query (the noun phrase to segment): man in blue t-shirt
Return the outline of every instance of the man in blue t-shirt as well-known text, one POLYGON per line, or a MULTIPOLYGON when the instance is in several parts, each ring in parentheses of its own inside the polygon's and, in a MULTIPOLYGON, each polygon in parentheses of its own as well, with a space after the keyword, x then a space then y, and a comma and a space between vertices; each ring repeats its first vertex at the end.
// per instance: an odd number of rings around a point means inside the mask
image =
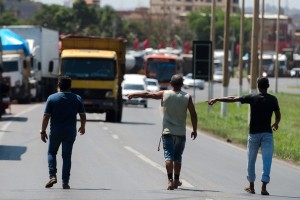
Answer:
POLYGON ((60 145, 62 145, 62 155, 63 161, 62 178, 63 184, 62 182, 63 189, 70 189, 69 182, 70 173, 71 167, 71 158, 73 146, 76 137, 77 131, 76 132, 77 114, 79 113, 81 125, 78 131, 82 136, 85 132, 86 117, 85 109, 80 96, 75 94, 70 91, 71 87, 71 78, 66 76, 62 76, 59 80, 58 85, 58 92, 49 96, 47 100, 44 112, 42 123, 42 127, 40 131, 41 136, 41 140, 46 143, 48 138, 46 131, 48 124, 50 119, 50 132, 49 136, 48 157, 48 163, 50 180, 47 183, 45 187, 48 188, 52 187, 57 181, 56 175, 57 171, 56 163, 56 156, 60 145))
POLYGON ((254 194, 255 192, 254 186, 254 182, 256 177, 255 170, 255 164, 259 148, 261 148, 262 157, 263 161, 263 169, 261 181, 262 182, 261 195, 269 195, 266 189, 266 185, 270 182, 270 174, 273 152, 274 146, 272 130, 277 130, 281 117, 280 109, 278 103, 278 101, 276 97, 267 93, 269 86, 269 81, 266 77, 258 78, 257 85, 259 90, 259 94, 251 94, 240 97, 224 97, 212 99, 208 101, 208 105, 212 105, 218 101, 223 102, 240 102, 243 104, 249 104, 251 110, 249 130, 247 149, 248 151, 248 161, 247 168, 248 174, 247 178, 250 184, 244 190, 248 192, 254 194), (271 126, 272 115, 274 111, 275 115, 275 121, 271 126))

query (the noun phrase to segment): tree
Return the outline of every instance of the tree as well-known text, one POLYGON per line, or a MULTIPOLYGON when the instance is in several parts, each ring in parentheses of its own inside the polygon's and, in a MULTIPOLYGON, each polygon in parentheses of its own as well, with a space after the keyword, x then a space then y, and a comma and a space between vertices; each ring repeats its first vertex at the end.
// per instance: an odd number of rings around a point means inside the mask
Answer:
MULTIPOLYGON (((61 9, 66 9, 63 7, 58 5, 54 5, 42 5, 42 7, 34 16, 32 22, 34 25, 38 25, 52 29, 60 29, 63 27, 58 26, 57 18, 56 17, 57 13, 59 13, 61 9)), ((60 12, 62 12, 66 11, 67 12, 69 11, 64 10, 60 12)))
POLYGON ((14 15, 13 13, 9 11, 6 11, 0 14, 0 24, 3 25, 14 25, 18 24, 18 20, 14 15))
MULTIPOLYGON (((188 28, 192 31, 194 40, 210 40, 210 9, 208 8, 203 8, 205 9, 201 9, 191 12, 187 17, 187 22, 188 28)), ((223 48, 224 25, 224 13, 225 12, 220 9, 219 8, 216 12, 216 22, 215 26, 216 30, 216 48, 220 48, 219 49, 223 48)), ((230 35, 236 38, 235 42, 238 43, 238 39, 239 27, 240 15, 238 14, 232 14, 230 18, 230 35)), ((245 22, 245 40, 248 41, 250 40, 251 32, 251 21, 246 19, 245 22)))

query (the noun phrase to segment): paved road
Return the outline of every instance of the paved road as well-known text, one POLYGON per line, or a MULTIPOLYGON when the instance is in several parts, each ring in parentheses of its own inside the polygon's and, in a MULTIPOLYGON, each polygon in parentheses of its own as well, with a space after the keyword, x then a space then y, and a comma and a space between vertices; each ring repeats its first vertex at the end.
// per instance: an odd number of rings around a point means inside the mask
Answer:
MULTIPOLYGON (((165 190, 167 181, 164 166, 163 153, 157 150, 161 129, 161 113, 158 101, 151 100, 148 108, 129 106, 124 108, 123 123, 105 123, 103 115, 88 114, 87 133, 83 136, 78 136, 74 146, 73 161, 70 184, 72 189, 68 191, 61 189, 61 180, 51 189, 45 189, 44 186, 48 178, 46 153, 47 145, 41 142, 39 132, 44 104, 20 105, 12 105, 12 115, 6 115, 0 122, 1 131, 0 136, 0 199, 11 200, 20 199, 24 200, 41 199, 77 199, 81 200, 92 199, 171 199, 236 200, 247 200, 266 199, 259 194, 251 195, 244 192, 243 188, 247 184, 246 175, 246 151, 200 133, 196 141, 192 141, 188 136, 183 162, 182 178, 184 183, 182 188, 174 191, 165 190)), ((300 199, 300 168, 275 160, 273 164, 271 182, 269 189, 272 196, 267 198, 274 200, 300 199)), ((260 157, 257 162, 257 176, 260 177, 261 161, 260 157)), ((256 188, 257 192, 261 191, 258 177, 256 188)), ((58 178, 62 175, 59 167, 58 178)), ((61 165, 60 159, 57 166, 61 165)))

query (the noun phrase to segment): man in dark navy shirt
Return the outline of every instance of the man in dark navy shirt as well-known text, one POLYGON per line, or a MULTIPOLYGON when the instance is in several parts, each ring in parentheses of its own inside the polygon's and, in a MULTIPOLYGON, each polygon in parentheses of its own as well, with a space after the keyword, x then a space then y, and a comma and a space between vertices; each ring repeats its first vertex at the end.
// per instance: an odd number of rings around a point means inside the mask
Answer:
POLYGON ((41 140, 46 143, 48 138, 46 131, 48 124, 50 119, 50 132, 49 136, 48 159, 49 174, 50 178, 45 187, 48 188, 52 187, 57 181, 56 175, 57 171, 56 163, 56 156, 60 145, 62 145, 62 156, 63 160, 62 177, 63 184, 62 182, 63 189, 70 189, 69 182, 70 173, 71 167, 71 158, 73 146, 76 136, 76 132, 77 114, 79 113, 81 125, 78 131, 82 136, 85 132, 85 128, 86 118, 85 109, 80 96, 70 92, 71 84, 71 78, 64 76, 59 79, 58 85, 58 92, 49 96, 46 103, 42 124, 42 128, 40 131, 41 136, 41 140))
POLYGON ((281 117, 280 109, 278 103, 278 101, 276 97, 267 93, 269 86, 269 81, 266 77, 258 78, 257 85, 259 90, 259 94, 251 94, 240 97, 233 97, 231 96, 212 99, 208 101, 208 105, 212 105, 218 101, 223 102, 240 102, 243 104, 250 104, 251 111, 250 120, 248 140, 247 148, 248 152, 248 161, 247 168, 248 174, 247 178, 250 184, 244 190, 248 192, 254 194, 255 192, 254 186, 254 182, 256 178, 255 169, 255 165, 258 152, 259 148, 261 148, 262 157, 263 161, 263 170, 261 179, 262 183, 261 194, 264 195, 270 195, 266 189, 266 185, 270 182, 270 173, 274 146, 272 130, 277 130, 281 117), (273 124, 271 123, 273 111, 275 114, 275 121, 273 124))

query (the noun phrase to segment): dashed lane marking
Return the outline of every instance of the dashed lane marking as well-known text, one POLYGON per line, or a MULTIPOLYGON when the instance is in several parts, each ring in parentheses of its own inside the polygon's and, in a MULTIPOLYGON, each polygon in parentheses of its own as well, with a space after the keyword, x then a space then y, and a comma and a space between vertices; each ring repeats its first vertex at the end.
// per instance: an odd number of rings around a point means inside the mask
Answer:
MULTIPOLYGON (((164 167, 163 167, 150 159, 145 156, 134 149, 128 146, 124 146, 124 148, 136 155, 136 156, 148 164, 159 170, 164 173, 166 172, 164 167)), ((185 180, 181 179, 182 183, 182 186, 185 187, 194 188, 194 186, 185 180)))

